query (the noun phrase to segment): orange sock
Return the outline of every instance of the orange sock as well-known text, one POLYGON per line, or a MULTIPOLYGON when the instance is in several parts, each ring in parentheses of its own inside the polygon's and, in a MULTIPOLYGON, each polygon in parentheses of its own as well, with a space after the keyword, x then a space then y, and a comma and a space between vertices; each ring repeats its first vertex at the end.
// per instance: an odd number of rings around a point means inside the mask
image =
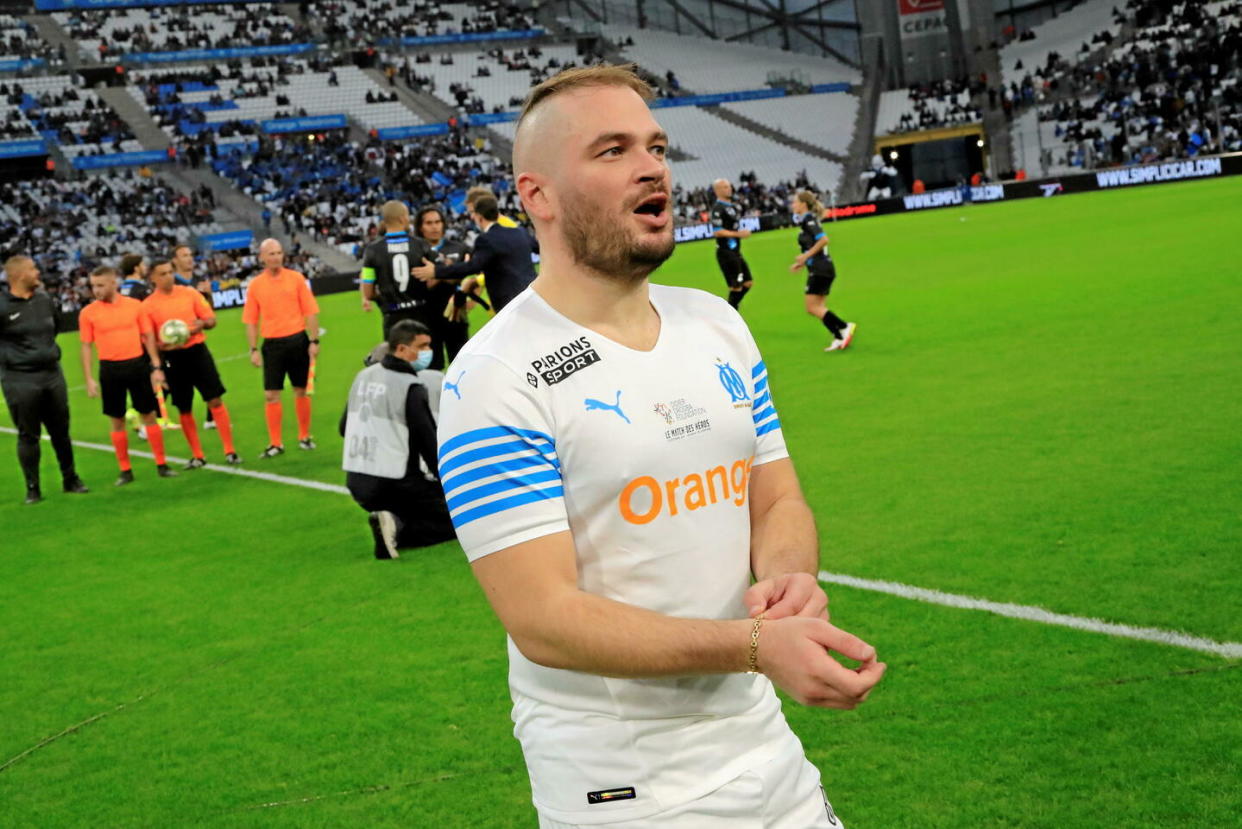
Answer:
POLYGON ((282 431, 283 408, 281 401, 266 403, 265 409, 270 445, 275 446, 283 446, 282 431))
POLYGON ((296 412, 299 431, 299 440, 304 440, 310 437, 311 413, 311 398, 307 396, 295 397, 296 412))
POLYGON ((164 438, 162 429, 157 423, 147 425, 147 434, 154 458, 157 465, 166 465, 165 449, 164 438))
POLYGON ((204 456, 195 420, 191 412, 181 413, 179 419, 182 429, 184 435, 190 448, 192 457, 197 458, 203 458, 204 456))
POLYGON ((227 408, 222 404, 210 410, 215 422, 226 454, 233 454, 235 451, 232 434, 231 425, 231 420, 227 408))
POLYGON ((111 440, 117 459, 120 470, 124 472, 131 470, 131 464, 128 452, 128 436, 126 431, 115 431, 110 433, 111 440))

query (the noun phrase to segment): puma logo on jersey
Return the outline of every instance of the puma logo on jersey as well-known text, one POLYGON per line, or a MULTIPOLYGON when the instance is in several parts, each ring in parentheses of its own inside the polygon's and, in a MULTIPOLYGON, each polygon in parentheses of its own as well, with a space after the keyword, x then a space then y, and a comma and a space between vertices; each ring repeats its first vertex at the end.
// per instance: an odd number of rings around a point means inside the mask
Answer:
POLYGON ((616 400, 615 404, 608 404, 600 400, 589 398, 584 400, 586 411, 599 410, 606 410, 614 412, 628 424, 631 423, 630 419, 625 415, 620 406, 621 389, 616 392, 616 400))
POLYGON ((464 369, 459 375, 455 382, 451 382, 446 378, 443 385, 444 391, 452 391, 456 396, 458 400, 461 400, 461 394, 459 390, 459 385, 466 372, 464 369))
POLYGON ((20 312, 18 312, 10 314, 8 318, 10 321, 15 320, 20 316, 20 312))
POLYGON ((720 503, 729 503, 738 508, 746 507, 749 483, 754 456, 734 461, 728 469, 723 465, 661 482, 651 475, 640 476, 630 481, 622 490, 618 499, 618 508, 624 520, 631 524, 644 525, 665 514, 673 518, 683 511, 690 512, 720 503))

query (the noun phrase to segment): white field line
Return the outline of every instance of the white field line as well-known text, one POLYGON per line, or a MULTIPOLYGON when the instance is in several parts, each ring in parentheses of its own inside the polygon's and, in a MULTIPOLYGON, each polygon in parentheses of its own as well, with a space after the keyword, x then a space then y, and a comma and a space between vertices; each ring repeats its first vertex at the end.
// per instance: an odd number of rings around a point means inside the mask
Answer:
MULTIPOLYGON (((962 609, 980 610, 1003 616, 1116 637, 1134 639, 1215 654, 1228 659, 1242 659, 1242 642, 1220 642, 1175 631, 1106 622, 1102 620, 1057 613, 1040 607, 999 602, 896 583, 820 571, 818 577, 820 581, 898 596, 903 598, 962 609)), ((316 481, 228 466, 211 464, 205 470, 332 493, 348 495, 347 487, 316 481)), ((114 449, 109 445, 74 440, 74 446, 111 453, 114 449)), ((153 460, 150 452, 130 449, 130 454, 153 460)), ((168 462, 185 463, 186 459, 167 456, 168 462)), ((0 426, 0 432, 16 435, 16 430, 0 426)))
POLYGON ((1137 627, 1053 612, 1040 607, 997 602, 892 582, 865 579, 847 575, 820 571, 817 576, 822 581, 960 609, 981 610, 1003 616, 1112 636, 1152 642, 1215 654, 1230 659, 1242 658, 1242 642, 1220 642, 1179 632, 1147 627, 1137 627))
MULTIPOLYGON (((214 463, 202 468, 208 471, 238 476, 339 494, 350 495, 346 487, 313 480, 297 478, 273 473, 255 471, 238 467, 214 463)), ((90 442, 75 440, 71 442, 76 447, 111 453, 115 452, 112 446, 90 442)), ((142 450, 130 449, 130 455, 154 460, 153 454, 142 450)), ((166 454, 166 460, 171 463, 184 464, 189 460, 166 454)), ((0 427, 0 432, 16 435, 16 430, 9 427, 0 427)), ((45 433, 43 440, 50 440, 45 433)))

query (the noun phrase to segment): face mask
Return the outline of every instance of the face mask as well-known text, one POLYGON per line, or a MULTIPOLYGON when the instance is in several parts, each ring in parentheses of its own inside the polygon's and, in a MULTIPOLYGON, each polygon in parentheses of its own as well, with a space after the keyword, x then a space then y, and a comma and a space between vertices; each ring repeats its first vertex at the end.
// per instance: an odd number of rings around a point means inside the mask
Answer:
POLYGON ((432 351, 428 349, 419 352, 418 358, 409 362, 412 367, 415 371, 420 371, 426 369, 430 364, 432 357, 432 351))

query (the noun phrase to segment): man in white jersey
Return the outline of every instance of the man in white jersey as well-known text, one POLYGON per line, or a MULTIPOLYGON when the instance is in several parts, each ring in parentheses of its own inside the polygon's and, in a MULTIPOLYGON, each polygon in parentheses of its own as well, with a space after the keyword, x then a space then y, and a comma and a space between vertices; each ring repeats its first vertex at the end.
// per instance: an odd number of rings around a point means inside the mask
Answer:
POLYGON ((839 828, 800 742, 784 721, 773 682, 802 704, 849 709, 863 701, 885 670, 872 647, 827 622, 827 598, 816 579, 819 541, 787 453, 762 358, 743 320, 726 302, 704 292, 648 284, 646 277, 673 252, 667 138, 646 107, 652 92, 628 67, 597 67, 565 71, 532 89, 518 123, 513 155, 518 193, 542 240, 540 276, 464 347, 446 374, 439 427, 439 469, 450 512, 477 579, 508 632, 514 728, 525 755, 541 826, 839 828), (862 663, 850 670, 829 656, 828 648, 862 663))

